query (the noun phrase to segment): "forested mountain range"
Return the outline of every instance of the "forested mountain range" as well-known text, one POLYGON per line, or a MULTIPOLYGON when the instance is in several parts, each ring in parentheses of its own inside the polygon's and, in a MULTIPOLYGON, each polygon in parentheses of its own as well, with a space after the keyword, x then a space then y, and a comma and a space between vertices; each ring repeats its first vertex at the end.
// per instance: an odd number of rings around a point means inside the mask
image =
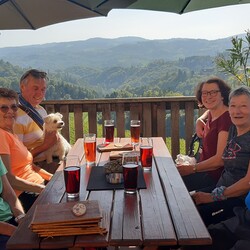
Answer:
POLYGON ((150 96, 183 95, 193 95, 195 86, 198 82, 207 78, 213 75, 222 76, 225 80, 226 76, 217 71, 214 61, 215 57, 220 53, 231 47, 231 38, 220 39, 211 41, 200 39, 184 39, 150 40, 134 37, 125 37, 127 38, 107 39, 97 38, 84 41, 57 43, 18 47, 0 48, 0 85, 17 89, 20 76, 28 68, 38 68, 47 71, 50 79, 49 86, 47 93, 47 99, 73 99, 115 97, 150 96))
POLYGON ((41 67, 47 70, 65 69, 71 66, 78 66, 99 68, 117 66, 127 67, 133 65, 146 64, 156 60, 172 61, 192 56, 215 56, 219 53, 230 47, 230 38, 219 39, 210 41, 203 39, 178 39, 156 40, 151 40, 135 37, 125 37, 123 38, 109 39, 99 38, 95 38, 84 41, 67 42, 59 43, 53 43, 41 45, 26 46, 18 47, 0 48, 0 58, 11 63, 24 67, 41 67))

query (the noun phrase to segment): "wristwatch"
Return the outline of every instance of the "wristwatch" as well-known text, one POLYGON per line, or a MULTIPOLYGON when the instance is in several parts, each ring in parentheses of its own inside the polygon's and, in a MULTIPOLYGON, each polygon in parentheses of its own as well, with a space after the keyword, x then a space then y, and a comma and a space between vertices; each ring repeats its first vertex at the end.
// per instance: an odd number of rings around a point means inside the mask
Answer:
POLYGON ((25 214, 21 214, 16 217, 14 218, 16 219, 14 219, 17 224, 24 216, 25 218, 25 214))

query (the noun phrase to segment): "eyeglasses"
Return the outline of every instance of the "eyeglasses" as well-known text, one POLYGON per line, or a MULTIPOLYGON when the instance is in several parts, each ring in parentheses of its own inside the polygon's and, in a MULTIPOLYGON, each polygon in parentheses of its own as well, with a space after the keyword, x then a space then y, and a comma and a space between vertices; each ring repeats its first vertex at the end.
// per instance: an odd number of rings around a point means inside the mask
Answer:
POLYGON ((208 96, 209 95, 213 97, 217 95, 220 91, 221 90, 213 90, 209 91, 201 91, 201 95, 204 97, 208 96))
POLYGON ((28 77, 30 75, 37 79, 41 79, 40 78, 48 80, 47 73, 42 71, 39 71, 35 69, 32 69, 24 73, 20 80, 21 81, 22 81, 28 77))
POLYGON ((9 111, 10 108, 13 112, 17 112, 18 108, 18 105, 14 104, 10 106, 4 105, 0 106, 0 108, 1 112, 6 113, 9 111))

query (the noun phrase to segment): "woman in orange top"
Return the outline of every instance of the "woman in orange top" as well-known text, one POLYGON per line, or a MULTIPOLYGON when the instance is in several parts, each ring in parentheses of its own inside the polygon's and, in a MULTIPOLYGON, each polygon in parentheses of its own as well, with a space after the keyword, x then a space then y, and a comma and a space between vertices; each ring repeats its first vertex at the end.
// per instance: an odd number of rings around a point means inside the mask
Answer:
POLYGON ((12 186, 23 205, 25 210, 27 211, 33 203, 37 196, 44 188, 44 182, 45 180, 49 181, 53 175, 33 164, 33 159, 32 155, 18 138, 13 132, 13 126, 15 122, 16 117, 18 108, 18 97, 16 93, 12 90, 4 88, 0 88, 0 136, 1 140, 0 155, 4 164, 7 168, 8 172, 7 176, 12 186))

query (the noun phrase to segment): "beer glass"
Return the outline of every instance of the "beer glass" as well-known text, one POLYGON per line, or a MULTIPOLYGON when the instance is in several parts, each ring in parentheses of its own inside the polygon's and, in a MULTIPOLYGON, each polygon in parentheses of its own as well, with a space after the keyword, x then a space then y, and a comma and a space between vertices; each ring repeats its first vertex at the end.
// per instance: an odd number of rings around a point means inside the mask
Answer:
POLYGON ((105 143, 108 144, 114 141, 114 120, 106 120, 104 121, 105 135, 105 143))
POLYGON ((79 197, 80 185, 80 161, 78 155, 68 155, 66 159, 65 157, 64 163, 65 162, 64 171, 64 175, 65 187, 68 200, 69 199, 74 199, 78 197, 79 197))
POLYGON ((96 159, 96 134, 90 133, 84 135, 84 147, 85 157, 87 164, 88 165, 90 166, 95 165, 96 159))
POLYGON ((140 136, 140 120, 131 120, 130 124, 131 140, 131 144, 134 146, 138 145, 140 136))
POLYGON ((140 143, 140 153, 141 165, 144 171, 145 170, 151 170, 152 166, 153 150, 153 142, 152 138, 141 138, 140 143))
POLYGON ((139 156, 137 152, 131 151, 133 152, 124 153, 123 155, 122 162, 123 170, 124 188, 124 192, 127 194, 135 194, 137 189, 138 173, 139 156))

